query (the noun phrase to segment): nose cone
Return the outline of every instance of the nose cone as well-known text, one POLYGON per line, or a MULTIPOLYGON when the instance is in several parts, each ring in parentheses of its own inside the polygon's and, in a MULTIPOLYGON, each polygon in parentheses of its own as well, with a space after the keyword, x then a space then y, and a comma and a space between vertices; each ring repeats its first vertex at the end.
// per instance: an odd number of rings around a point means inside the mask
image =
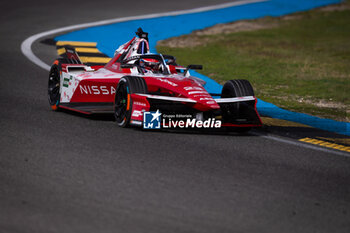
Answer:
POLYGON ((170 91, 170 92, 178 94, 178 97, 185 97, 196 101, 193 107, 194 108, 200 111, 206 111, 213 110, 221 108, 212 97, 205 89, 200 83, 193 79, 189 78, 185 78, 182 76, 176 75, 169 78, 157 77, 147 77, 146 81, 148 86, 149 90, 152 89, 157 90, 160 88, 170 91))
POLYGON ((217 109, 221 108, 220 107, 208 92, 201 86, 194 87, 192 86, 193 87, 188 87, 186 91, 187 91, 187 97, 197 101, 197 103, 193 106, 198 110, 203 111, 207 111, 217 109))

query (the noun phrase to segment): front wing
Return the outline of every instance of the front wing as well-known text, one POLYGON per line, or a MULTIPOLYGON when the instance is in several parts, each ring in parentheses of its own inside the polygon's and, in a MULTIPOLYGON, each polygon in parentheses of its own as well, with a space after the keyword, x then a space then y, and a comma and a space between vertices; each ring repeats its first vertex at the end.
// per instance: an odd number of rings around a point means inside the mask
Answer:
MULTIPOLYGON (((153 95, 149 94, 130 94, 130 100, 132 101, 131 110, 131 114, 130 125, 142 126, 143 120, 143 112, 155 111, 159 110, 161 113, 169 115, 176 114, 190 115, 194 118, 200 118, 204 120, 211 118, 214 118, 222 121, 222 126, 229 127, 258 127, 262 125, 261 120, 256 108, 257 99, 253 96, 238 97, 230 98, 223 98, 213 99, 219 104, 220 109, 204 112, 200 112, 192 107, 197 103, 193 99, 177 97, 153 95)), ((113 103, 108 102, 104 103, 105 102, 91 103, 88 102, 84 103, 61 103, 59 107, 66 109, 76 111, 85 114, 113 114, 113 103)))
POLYGON ((161 113, 169 115, 176 114, 190 115, 194 118, 200 118, 204 120, 211 118, 214 118, 222 121, 222 126, 229 127, 260 127, 262 124, 261 120, 256 108, 257 99, 253 96, 238 97, 230 98, 223 98, 213 99, 220 105, 220 109, 205 112, 201 112, 193 108, 193 104, 197 104, 195 100, 187 98, 164 96, 145 94, 131 94, 130 97, 133 103, 132 106, 132 112, 130 124, 132 125, 141 126, 143 122, 143 112, 154 111, 159 110, 161 113))

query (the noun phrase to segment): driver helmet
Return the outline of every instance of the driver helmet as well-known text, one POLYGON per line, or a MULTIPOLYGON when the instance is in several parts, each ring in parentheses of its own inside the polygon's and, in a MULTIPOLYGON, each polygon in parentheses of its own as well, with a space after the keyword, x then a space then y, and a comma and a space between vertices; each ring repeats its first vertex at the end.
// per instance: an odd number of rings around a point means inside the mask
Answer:
POLYGON ((158 60, 154 59, 146 58, 148 59, 142 58, 144 59, 140 59, 139 66, 140 64, 140 67, 149 71, 156 72, 158 71, 160 62, 158 60))

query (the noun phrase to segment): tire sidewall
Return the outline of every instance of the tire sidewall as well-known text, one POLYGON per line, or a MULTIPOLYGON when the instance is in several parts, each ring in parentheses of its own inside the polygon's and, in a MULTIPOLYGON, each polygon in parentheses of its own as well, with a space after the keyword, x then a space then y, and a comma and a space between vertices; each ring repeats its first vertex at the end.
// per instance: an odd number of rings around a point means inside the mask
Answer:
POLYGON ((132 98, 129 95, 129 98, 127 97, 127 109, 129 109, 130 110, 126 110, 126 115, 122 121, 121 122, 117 122, 119 121, 117 118, 115 110, 116 110, 116 103, 117 93, 121 85, 126 85, 127 93, 127 95, 128 95, 132 94, 130 92, 130 84, 128 80, 129 79, 122 77, 119 81, 116 90, 114 105, 114 115, 118 126, 123 127, 127 127, 125 126, 129 125, 130 120, 131 116, 132 108, 133 101, 132 103, 132 98))
MULTIPOLYGON (((225 83, 222 90, 221 98, 241 97, 244 96, 254 96, 254 92, 253 88, 248 80, 242 79, 236 79, 234 80, 230 80, 225 83)), ((223 117, 225 121, 229 121, 230 117, 235 117, 235 115, 239 114, 241 104, 239 102, 237 103, 232 103, 231 106, 227 106, 222 108, 223 112, 223 117)), ((250 130, 252 128, 246 127, 238 128, 226 127, 226 130, 231 132, 232 131, 242 133, 244 133, 250 130)))
MULTIPOLYGON (((61 83, 60 67, 60 63, 57 59, 58 63, 59 64, 54 64, 52 65, 49 73, 48 88, 51 88, 49 87, 50 83, 51 73, 55 70, 56 70, 58 78, 59 86, 61 83)), ((51 99, 49 92, 48 93, 48 99, 51 109, 57 111, 59 107, 61 95, 61 87, 59 87, 59 92, 58 99, 54 104, 53 101, 51 99)))

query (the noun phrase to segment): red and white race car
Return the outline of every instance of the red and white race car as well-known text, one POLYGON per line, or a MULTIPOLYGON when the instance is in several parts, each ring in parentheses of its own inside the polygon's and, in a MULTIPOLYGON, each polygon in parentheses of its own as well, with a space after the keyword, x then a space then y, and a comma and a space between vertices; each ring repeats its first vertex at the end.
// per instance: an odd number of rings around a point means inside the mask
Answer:
POLYGON ((251 84, 246 80, 231 80, 225 83, 221 94, 209 94, 204 87, 205 82, 199 78, 191 76, 190 69, 202 69, 201 65, 191 65, 184 67, 177 64, 173 56, 149 53, 148 34, 139 29, 135 37, 117 49, 113 58, 104 66, 87 66, 81 62, 78 55, 72 47, 66 46, 64 56, 54 61, 49 74, 48 93, 50 106, 54 111, 63 108, 86 114, 109 113, 114 114, 117 124, 123 128, 130 125, 143 126, 144 112, 156 111, 163 114, 179 116, 180 113, 198 120, 213 119, 221 121, 222 126, 246 129, 253 127, 258 127, 262 125, 259 115, 256 109, 256 100, 251 84))

